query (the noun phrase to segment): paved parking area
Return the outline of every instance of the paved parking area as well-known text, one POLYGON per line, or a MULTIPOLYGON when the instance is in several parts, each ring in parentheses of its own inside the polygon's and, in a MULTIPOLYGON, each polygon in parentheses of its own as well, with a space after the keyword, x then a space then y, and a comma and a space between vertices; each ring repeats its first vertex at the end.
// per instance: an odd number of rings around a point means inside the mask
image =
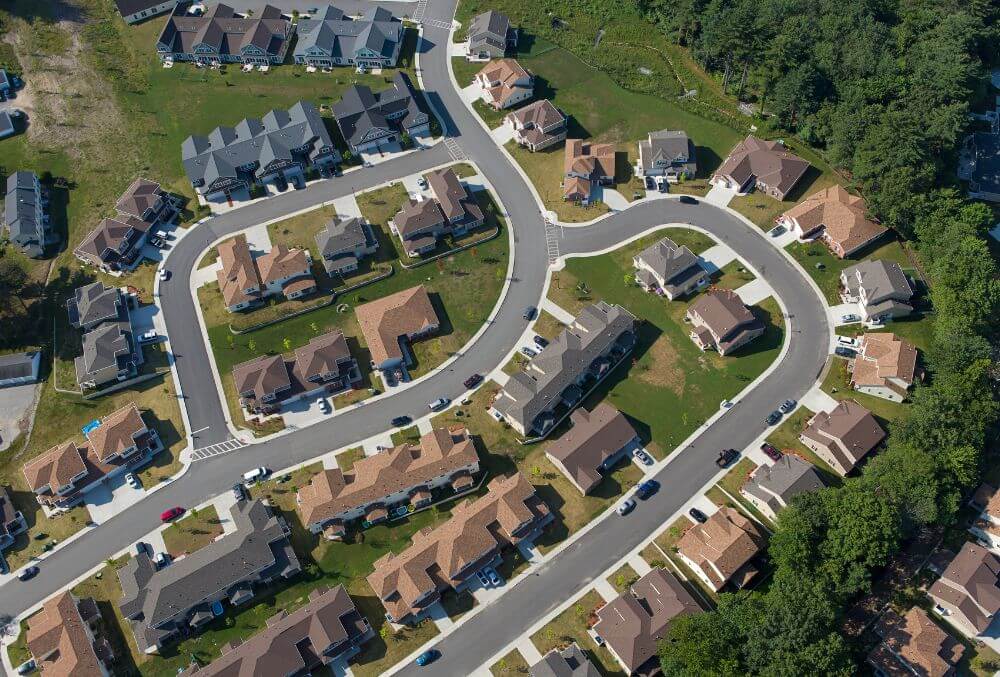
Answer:
POLYGON ((144 498, 146 493, 144 488, 133 488, 125 480, 125 474, 122 474, 87 493, 86 505, 94 523, 100 524, 115 515, 124 511, 144 498))
POLYGON ((726 265, 736 259, 736 254, 729 246, 720 243, 713 246, 706 250, 699 256, 702 266, 709 274, 713 274, 726 265))
POLYGON ((824 411, 829 411, 837 405, 837 400, 817 386, 812 388, 807 394, 802 397, 801 404, 813 412, 824 411))
POLYGON ((39 384, 25 384, 0 389, 0 451, 9 448, 12 443, 21 433, 20 422, 27 416, 35 395, 35 390, 39 384))
POLYGON ((354 194, 351 194, 337 199, 333 201, 333 205, 338 215, 343 218, 356 217, 362 217, 361 211, 354 194))
POLYGON ((766 280, 762 278, 758 278, 735 290, 737 294, 746 305, 754 305, 762 301, 770 296, 774 295, 774 290, 766 280))
MULTIPOLYGON (((326 418, 329 414, 323 412, 320 408, 320 401, 326 398, 320 397, 303 398, 291 403, 282 405, 281 415, 284 420, 286 428, 291 429, 306 427, 326 418)), ((334 410, 331 402, 330 413, 334 410)))
POLYGON ((842 317, 849 314, 858 315, 859 309, 857 303, 846 303, 833 306, 828 308, 828 315, 830 323, 836 327, 843 326, 846 324, 858 324, 860 320, 848 323, 842 322, 842 317))

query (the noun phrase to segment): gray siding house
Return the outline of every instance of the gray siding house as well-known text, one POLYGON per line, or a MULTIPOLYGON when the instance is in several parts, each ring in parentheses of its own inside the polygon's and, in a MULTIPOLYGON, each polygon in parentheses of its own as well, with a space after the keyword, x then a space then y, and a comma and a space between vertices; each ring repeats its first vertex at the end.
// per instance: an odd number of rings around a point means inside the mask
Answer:
POLYGON ((518 35, 518 31, 510 25, 509 17, 493 10, 489 10, 474 17, 470 25, 466 45, 468 58, 478 60, 488 60, 496 58, 503 58, 508 49, 516 46, 518 35))
POLYGON ((4 213, 4 222, 7 229, 9 239, 26 255, 32 258, 43 258, 47 246, 57 243, 60 239, 49 224, 49 217, 44 211, 49 201, 43 192, 37 174, 29 171, 15 171, 7 177, 4 213))
POLYGON ((347 16, 338 8, 330 5, 309 19, 300 19, 297 25, 297 42, 294 51, 295 63, 323 67, 351 65, 366 67, 391 67, 396 66, 403 40, 404 30, 402 23, 384 8, 376 7, 368 9, 360 19, 353 19, 347 16))
POLYGON ((66 304, 71 326, 83 331, 82 342, 83 354, 74 360, 78 385, 83 389, 98 388, 106 384, 125 380, 136 375, 144 360, 142 350, 134 334, 130 314, 130 298, 119 289, 106 287, 99 282, 76 288, 74 295, 66 304))
POLYGON ((370 227, 363 219, 355 217, 347 219, 333 218, 322 230, 316 234, 315 239, 322 258, 322 262, 327 273, 331 275, 337 274, 342 276, 358 270, 360 260, 375 253, 379 245, 370 227))
POLYGON ((260 65, 279 64, 283 62, 294 29, 290 21, 286 20, 278 8, 266 5, 251 17, 238 15, 233 8, 221 3, 210 8, 202 14, 190 14, 191 3, 183 2, 176 7, 167 21, 157 41, 156 49, 161 60, 190 61, 208 64, 235 63, 260 65))
POLYGON ((642 251, 633 258, 636 282, 647 291, 663 295, 672 300, 708 285, 709 279, 708 272, 703 268, 698 257, 693 254, 687 246, 678 247, 673 241, 665 237, 642 251))
POLYGON ((866 323, 879 324, 891 319, 908 315, 914 311, 911 302, 914 292, 907 277, 898 263, 879 260, 869 260, 850 267, 842 271, 840 281, 840 298, 845 303, 856 303, 861 317, 866 323))
POLYGON ((208 202, 224 202, 255 185, 284 181, 303 182, 305 170, 312 167, 329 168, 339 163, 341 159, 317 110, 311 103, 300 101, 287 110, 271 110, 262 119, 246 118, 234 127, 218 127, 207 136, 190 136, 182 143, 182 161, 192 186, 208 202))
POLYGON ((396 72, 392 87, 374 94, 368 86, 356 85, 347 90, 340 101, 333 105, 334 116, 345 140, 353 152, 358 153, 376 151, 381 147, 399 143, 403 134, 413 137, 430 135, 430 118, 421 95, 414 88, 406 73, 396 72))
POLYGON ((694 144, 684 131, 661 130, 654 132, 650 132, 647 139, 638 143, 639 158, 635 168, 636 177, 664 177, 670 182, 693 178, 697 172, 697 164, 694 144))
POLYGON ((127 24, 134 24, 149 18, 172 11, 178 4, 182 0, 114 0, 119 12, 127 24))

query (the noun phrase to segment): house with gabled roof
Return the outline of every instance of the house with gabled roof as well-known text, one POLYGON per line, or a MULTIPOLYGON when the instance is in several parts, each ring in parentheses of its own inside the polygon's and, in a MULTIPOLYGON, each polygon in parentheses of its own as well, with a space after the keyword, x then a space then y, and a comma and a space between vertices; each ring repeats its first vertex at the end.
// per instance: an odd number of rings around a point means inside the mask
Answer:
POLYGON ((781 215, 776 221, 802 240, 820 239, 838 258, 847 258, 883 237, 889 230, 867 216, 866 203, 862 197, 853 195, 838 184, 824 189, 810 196, 781 215))
POLYGON ((475 16, 470 23, 465 44, 466 54, 470 60, 487 60, 497 58, 503 58, 508 50, 516 47, 518 36, 518 30, 512 26, 507 16, 494 10, 489 10, 475 16))
POLYGON ((582 408, 575 409, 570 416, 572 427, 560 438, 546 447, 546 456, 582 494, 587 494, 599 484, 607 472, 641 444, 637 433, 624 415, 610 404, 602 402, 590 412, 582 408))
POLYGON ((816 469, 812 464, 796 455, 786 453, 771 465, 765 464, 757 467, 747 478, 740 488, 740 494, 769 519, 776 520, 778 512, 788 506, 793 498, 803 493, 819 490, 826 486, 816 469))
POLYGON ((877 325, 898 317, 905 317, 913 312, 912 300, 915 294, 913 287, 898 263, 876 259, 862 262, 842 270, 840 278, 840 298, 843 303, 857 304, 858 314, 865 323, 877 325))
POLYGON ((390 148, 402 142, 404 135, 414 138, 429 135, 431 119, 422 96, 414 87, 408 75, 401 71, 397 71, 389 88, 376 92, 363 85, 355 85, 345 91, 340 101, 333 105, 334 117, 345 141, 354 153, 376 152, 381 148, 390 148))
POLYGON ((564 159, 563 200, 587 205, 592 202, 594 192, 597 186, 610 184, 614 180, 616 150, 614 144, 585 142, 579 139, 571 139, 566 141, 564 159))
POLYGON ((710 280, 709 274, 701 264, 699 258, 686 246, 679 246, 667 237, 665 237, 633 256, 636 283, 647 291, 663 295, 672 301, 706 286, 710 280))
POLYGON ((709 517, 705 523, 695 525, 688 529, 678 542, 678 556, 698 577, 714 591, 721 591, 729 582, 739 589, 749 583, 758 572, 752 561, 764 547, 764 535, 758 525, 736 509, 724 506, 709 517))
POLYGON ((778 200, 784 200, 806 173, 811 165, 807 161, 795 155, 780 141, 761 140, 751 135, 737 144, 710 179, 710 183, 744 194, 756 189, 778 200))
POLYGON ((972 542, 966 542, 949 564, 938 580, 934 582, 928 590, 928 594, 936 606, 935 611, 939 612, 966 634, 973 637, 986 633, 1000 609, 1000 557, 990 550, 972 542))
POLYGON ((875 624, 873 630, 882 641, 867 655, 867 662, 879 677, 893 677, 897 675, 919 675, 927 677, 946 677, 955 673, 965 651, 965 646, 938 626, 922 608, 913 607, 902 616, 891 610, 883 614, 875 624))
POLYGON ((534 91, 534 76, 515 59, 509 58, 503 58, 490 62, 477 73, 474 80, 481 90, 483 100, 496 111, 510 108, 530 98, 534 91))
POLYGON ((547 99, 542 99, 522 107, 506 115, 503 123, 513 129, 513 138, 518 145, 525 147, 532 152, 538 152, 566 139, 568 117, 547 99))
POLYGON ((314 237, 327 274, 344 276, 358 270, 360 261, 374 254, 379 245, 370 225, 363 218, 357 217, 342 218, 334 216, 314 237))
POLYGON ((32 258, 43 258, 48 247, 58 242, 60 238, 50 223, 50 219, 47 213, 48 199, 41 186, 38 177, 34 172, 21 170, 12 172, 7 178, 4 208, 4 225, 9 239, 21 252, 32 258))
POLYGON ((295 63, 322 68, 347 65, 368 68, 383 68, 396 66, 403 41, 404 29, 402 22, 387 9, 380 7, 370 7, 358 18, 347 16, 344 11, 332 5, 327 6, 308 18, 300 17, 296 25, 297 40, 293 54, 295 63))
POLYGON ((860 337, 860 346, 855 357, 848 364, 851 385, 854 390, 895 402, 901 402, 907 398, 909 390, 918 378, 918 351, 914 345, 890 332, 866 333, 860 337))
POLYGON ((580 648, 575 641, 565 648, 556 647, 545 654, 540 662, 530 666, 529 673, 532 677, 601 677, 601 673, 591 660, 580 648))
POLYGON ((697 173, 697 163, 695 147, 687 133, 681 130, 665 130, 648 133, 647 139, 638 141, 638 158, 635 168, 635 174, 639 177, 664 177, 669 183, 694 178, 697 173))
POLYGON ((78 385, 83 389, 99 388, 107 384, 123 381, 135 376, 144 361, 142 349, 135 335, 130 311, 132 303, 131 296, 118 288, 105 287, 100 281, 74 289, 74 295, 66 302, 70 325, 82 331, 82 355, 75 358, 74 363, 78 385))
POLYGON ((716 289, 703 294, 693 302, 684 316, 691 324, 690 338, 703 350, 714 349, 722 356, 729 355, 765 333, 765 325, 755 317, 736 292, 726 289, 716 289))
POLYGON ((828 412, 820 411, 813 415, 799 435, 799 441, 814 452, 840 475, 845 476, 853 470, 861 461, 878 447, 886 437, 886 433, 868 410, 853 400, 842 400, 828 412))
POLYGON ((102 632, 102 619, 98 605, 92 597, 79 598, 69 591, 64 591, 45 601, 40 611, 27 619, 26 645, 35 663, 35 669, 48 677, 106 677, 111 674, 110 670, 114 657, 111 645, 102 632))
POLYGON ((252 254, 245 234, 241 234, 220 243, 217 247, 219 255, 219 268, 216 273, 219 289, 228 312, 235 312, 255 306, 269 296, 281 296, 287 299, 300 298, 316 291, 317 287, 311 268, 311 258, 307 249, 291 249, 281 244, 274 245, 270 251, 256 258, 252 254))
POLYGON ((252 14, 240 15, 231 7, 222 3, 209 7, 203 13, 190 13, 191 2, 182 2, 177 5, 161 31, 156 43, 156 50, 161 60, 189 61, 207 64, 238 63, 256 65, 282 64, 295 28, 277 7, 266 5, 252 14))
POLYGON ((408 256, 414 257, 423 255, 434 250, 441 239, 449 235, 463 235, 483 224, 485 217, 482 209, 470 190, 459 178, 452 168, 430 171, 426 176, 428 186, 435 198, 427 199, 419 195, 407 202, 388 223, 390 229, 401 241, 408 256))
POLYGON ((358 306, 355 313, 370 353, 372 368, 382 372, 384 378, 406 381, 409 377, 406 368, 414 362, 410 347, 411 342, 430 336, 439 330, 440 321, 425 287, 419 285, 358 306))

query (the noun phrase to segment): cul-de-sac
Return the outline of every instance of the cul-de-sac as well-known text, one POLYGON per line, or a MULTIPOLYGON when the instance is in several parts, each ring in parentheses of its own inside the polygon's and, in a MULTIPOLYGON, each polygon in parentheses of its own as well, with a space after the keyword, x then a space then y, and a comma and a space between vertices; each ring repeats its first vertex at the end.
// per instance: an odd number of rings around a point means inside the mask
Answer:
POLYGON ((228 677, 429 675, 447 677, 1000 675, 1000 3, 996 0, 624 0, 0 0, 0 674, 57 677, 228 677))

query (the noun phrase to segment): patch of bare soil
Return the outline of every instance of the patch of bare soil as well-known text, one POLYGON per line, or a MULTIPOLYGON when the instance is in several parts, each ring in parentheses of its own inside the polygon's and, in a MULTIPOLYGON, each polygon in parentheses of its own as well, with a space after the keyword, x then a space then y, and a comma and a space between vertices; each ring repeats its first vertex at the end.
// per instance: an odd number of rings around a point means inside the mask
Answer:
POLYGON ((661 335, 652 345, 649 350, 652 361, 650 368, 638 373, 639 380, 652 386, 667 388, 679 396, 683 394, 686 382, 686 376, 682 367, 676 350, 670 341, 665 335, 661 335))

